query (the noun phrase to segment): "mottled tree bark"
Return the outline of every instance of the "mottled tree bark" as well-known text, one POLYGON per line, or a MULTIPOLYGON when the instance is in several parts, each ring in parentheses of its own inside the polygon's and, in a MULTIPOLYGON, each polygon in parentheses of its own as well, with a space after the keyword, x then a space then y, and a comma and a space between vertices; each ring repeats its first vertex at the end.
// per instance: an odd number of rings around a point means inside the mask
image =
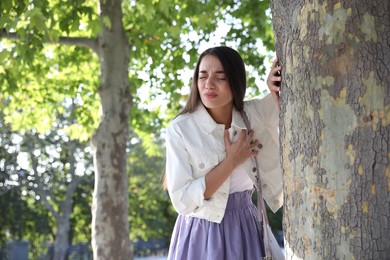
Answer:
POLYGON ((280 126, 285 199, 284 212, 284 228, 287 259, 390 259, 390 168, 389 164, 390 108, 390 1, 372 1, 358 0, 330 1, 272 0, 271 5, 276 41, 277 54, 284 69, 281 99, 282 105, 280 126))
POLYGON ((101 86, 99 90, 101 101, 101 122, 93 138, 95 174, 95 183, 92 210, 93 217, 92 222, 92 243, 94 259, 133 259, 129 236, 128 207, 128 178, 126 172, 126 146, 128 134, 129 113, 131 104, 129 88, 128 66, 129 62, 129 48, 127 39, 123 28, 122 19, 121 1, 113 0, 100 0, 100 16, 104 26, 98 40, 99 49, 98 53, 101 67, 101 86))

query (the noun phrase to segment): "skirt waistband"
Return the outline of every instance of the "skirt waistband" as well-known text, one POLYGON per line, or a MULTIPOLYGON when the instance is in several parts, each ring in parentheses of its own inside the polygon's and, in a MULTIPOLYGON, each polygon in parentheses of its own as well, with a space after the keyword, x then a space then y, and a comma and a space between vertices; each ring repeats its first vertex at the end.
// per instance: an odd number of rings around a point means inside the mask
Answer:
POLYGON ((229 194, 226 210, 234 210, 247 208, 249 206, 253 205, 252 198, 252 190, 245 190, 247 191, 238 192, 230 194, 229 194))

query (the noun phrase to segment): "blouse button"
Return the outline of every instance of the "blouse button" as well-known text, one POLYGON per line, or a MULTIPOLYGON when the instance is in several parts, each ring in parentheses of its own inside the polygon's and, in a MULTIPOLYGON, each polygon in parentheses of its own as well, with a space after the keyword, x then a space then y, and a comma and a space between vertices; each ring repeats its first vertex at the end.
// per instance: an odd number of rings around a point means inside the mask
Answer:
POLYGON ((257 145, 259 149, 262 149, 263 145, 260 143, 257 145))
POLYGON ((257 171, 256 167, 253 167, 252 170, 254 172, 256 172, 257 171))
POLYGON ((206 166, 205 165, 203 162, 199 164, 199 168, 202 169, 206 166))
POLYGON ((237 133, 237 131, 234 131, 233 133, 234 137, 237 133))

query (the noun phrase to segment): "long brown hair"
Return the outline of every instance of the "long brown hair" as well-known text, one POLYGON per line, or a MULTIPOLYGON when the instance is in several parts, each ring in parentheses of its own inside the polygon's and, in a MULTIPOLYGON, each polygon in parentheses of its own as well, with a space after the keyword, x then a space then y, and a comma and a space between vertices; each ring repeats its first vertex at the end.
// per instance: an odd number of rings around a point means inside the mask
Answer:
POLYGON ((199 75, 199 67, 202 60, 206 55, 212 55, 216 57, 220 60, 229 84, 233 97, 233 104, 237 110, 241 111, 243 108, 243 101, 245 96, 246 88, 246 76, 245 65, 239 53, 235 50, 229 47, 225 46, 219 46, 205 50, 200 56, 197 62, 194 72, 192 80, 192 86, 190 94, 186 104, 183 110, 178 114, 190 113, 194 112, 200 101, 200 98, 197 84, 199 75))

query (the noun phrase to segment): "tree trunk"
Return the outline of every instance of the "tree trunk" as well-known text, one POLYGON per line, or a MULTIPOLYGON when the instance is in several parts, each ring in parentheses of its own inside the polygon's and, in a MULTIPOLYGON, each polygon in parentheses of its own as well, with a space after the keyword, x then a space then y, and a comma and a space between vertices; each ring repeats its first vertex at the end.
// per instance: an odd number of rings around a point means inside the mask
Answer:
POLYGON ((103 24, 102 32, 99 38, 99 56, 101 68, 101 86, 99 90, 101 101, 101 122, 96 133, 93 138, 95 174, 95 182, 92 211, 93 216, 92 225, 92 243, 94 259, 132 259, 132 251, 130 246, 128 216, 128 179, 126 173, 126 144, 128 133, 129 112, 131 103, 128 74, 129 54, 129 47, 122 23, 121 1, 113 0, 100 0, 100 6, 101 12, 100 16, 103 24))
POLYGON ((284 69, 281 98, 282 105, 280 126, 285 199, 284 212, 284 233, 287 259, 388 259, 390 255, 390 153, 389 149, 390 131, 390 2, 377 0, 311 1, 296 1, 272 0, 271 5, 276 41, 277 54, 284 69))
POLYGON ((69 214, 64 214, 64 215, 57 218, 56 217, 57 224, 57 228, 56 235, 54 243, 54 255, 53 259, 58 260, 65 260, 68 247, 69 247, 69 240, 70 218, 70 214, 68 213, 69 214))

